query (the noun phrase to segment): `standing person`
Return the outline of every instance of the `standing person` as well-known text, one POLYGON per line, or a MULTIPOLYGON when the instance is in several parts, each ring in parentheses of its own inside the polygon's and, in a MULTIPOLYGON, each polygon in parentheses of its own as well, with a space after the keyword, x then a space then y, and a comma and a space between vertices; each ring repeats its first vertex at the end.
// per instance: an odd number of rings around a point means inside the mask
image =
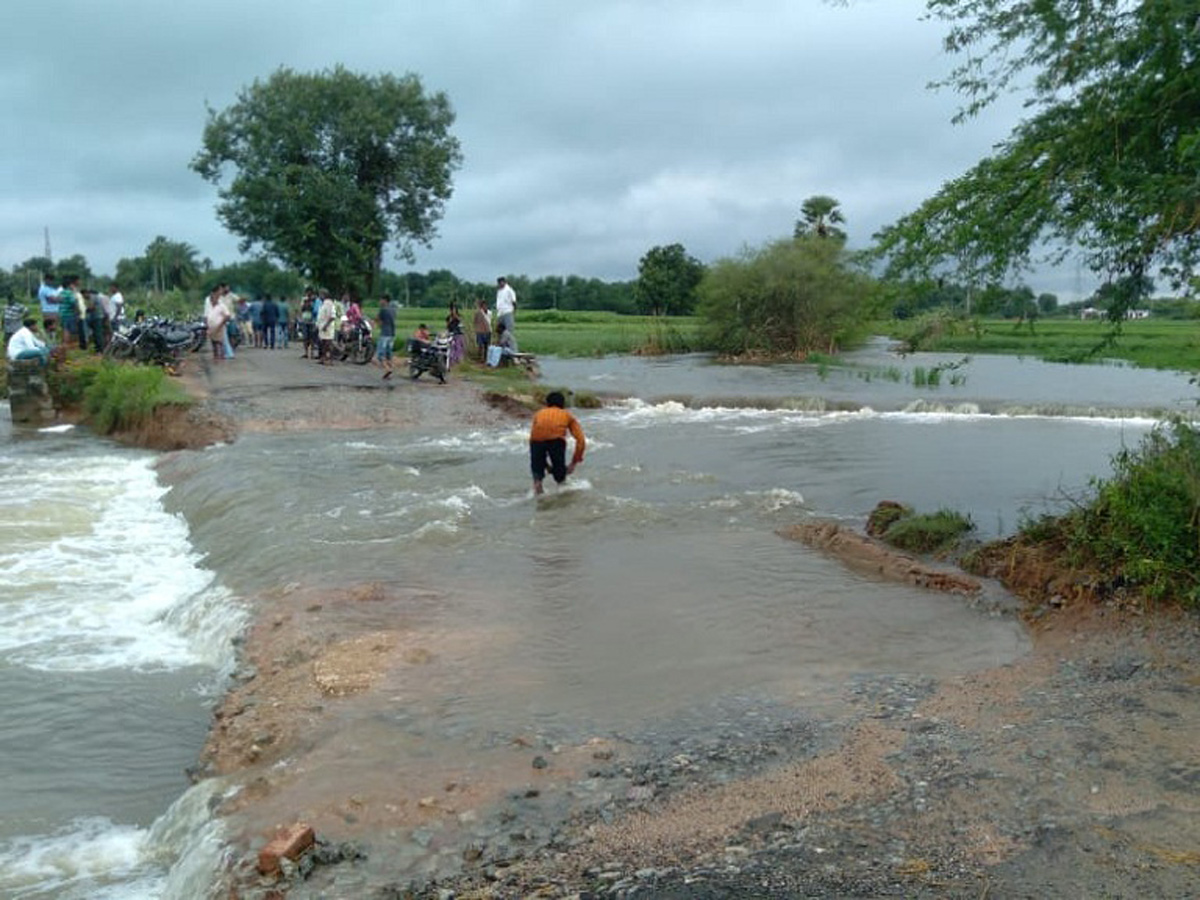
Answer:
POLYGON ((310 350, 314 350, 316 346, 315 323, 317 313, 319 309, 319 299, 311 286, 306 288, 303 296, 300 301, 299 320, 299 336, 303 345, 303 351, 302 358, 310 358, 310 350))
POLYGON ((280 298, 277 303, 278 311, 278 319, 277 328, 279 333, 278 336, 282 349, 288 350, 291 336, 292 318, 292 313, 290 302, 285 298, 280 298))
POLYGON ((395 337, 395 311, 390 302, 390 295, 384 293, 380 299, 380 306, 378 320, 379 329, 376 350, 376 360, 383 369, 383 379, 387 380, 392 376, 394 365, 393 361, 395 337))
POLYGON ((110 310, 110 324, 114 329, 123 323, 124 315, 124 308, 125 300, 118 284, 114 281, 110 286, 109 304, 110 310))
POLYGON ((37 295, 42 316, 44 330, 48 336, 52 336, 59 323, 59 295, 61 288, 56 285, 56 279, 53 273, 48 272, 43 275, 43 281, 38 290, 37 295))
POLYGON ((64 279, 63 285, 58 292, 58 323, 61 330, 61 342, 64 347, 68 346, 73 342, 82 348, 81 331, 83 327, 80 312, 81 296, 77 293, 79 279, 75 276, 69 276, 64 279))
POLYGON ((236 303, 238 299, 227 283, 220 283, 217 288, 220 303, 225 309, 227 314, 225 335, 223 342, 223 353, 225 359, 234 359, 233 347, 229 335, 229 329, 237 327, 235 320, 236 303))
POLYGON ((278 306, 270 294, 266 294, 261 302, 259 314, 261 326, 261 339, 263 348, 275 349, 276 339, 276 333, 279 316, 279 310, 278 306))
POLYGON ((246 307, 254 348, 266 348, 264 323, 262 317, 262 311, 264 304, 264 298, 257 296, 246 307))
POLYGON ((326 291, 322 291, 322 301, 317 317, 316 323, 319 345, 319 360, 322 365, 331 365, 331 361, 333 340, 338 323, 338 316, 335 302, 326 291))
POLYGON ((236 303, 235 314, 238 326, 244 343, 257 347, 257 339, 258 335, 255 328, 252 315, 251 304, 244 298, 239 298, 236 303))
POLYGON ((514 329, 514 318, 517 299, 515 292, 507 282, 505 277, 501 276, 497 280, 497 290, 495 308, 498 325, 505 325, 511 334, 514 329))
POLYGON ((491 315, 485 299, 479 299, 474 314, 473 324, 477 348, 479 352, 481 362, 486 361, 487 351, 490 341, 492 329, 491 315))
POLYGON ((554 391, 546 395, 545 406, 534 415, 529 438, 531 471, 534 495, 543 494, 543 481, 548 468, 556 483, 561 484, 583 462, 586 445, 586 440, 581 426, 575 416, 565 410, 565 400, 562 392, 554 391), (574 440, 574 451, 571 463, 566 463, 566 435, 569 431, 574 440))
POLYGON ((98 348, 101 352, 107 346, 111 339, 113 332, 113 307, 110 295, 99 291, 93 291, 94 298, 98 301, 102 315, 101 322, 101 342, 98 348))
POLYGON ((211 343, 214 362, 226 358, 225 349, 228 342, 227 326, 230 320, 228 311, 221 299, 222 295, 220 286, 214 288, 210 294, 205 311, 205 322, 208 336, 211 343))
POLYGON ((465 357, 465 340, 460 312, 457 303, 451 302, 446 320, 446 327, 451 340, 448 363, 452 367, 465 357))
POLYGON ((102 353, 106 339, 105 328, 107 317, 104 303, 98 291, 86 289, 82 292, 85 299, 87 337, 95 353, 102 353))

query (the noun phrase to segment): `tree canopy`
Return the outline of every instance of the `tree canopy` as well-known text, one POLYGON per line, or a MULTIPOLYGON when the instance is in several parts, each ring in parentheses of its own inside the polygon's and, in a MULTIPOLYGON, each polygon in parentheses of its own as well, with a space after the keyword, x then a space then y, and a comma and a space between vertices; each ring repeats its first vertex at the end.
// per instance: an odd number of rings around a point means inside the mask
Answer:
POLYGON ((704 265, 688 254, 682 244, 675 243, 670 245, 652 247, 639 261, 639 277, 635 283, 634 292, 638 310, 644 314, 657 315, 686 315, 692 312, 696 304, 697 290, 705 270, 704 265))
POLYGON ((801 218, 796 221, 794 228, 794 236, 798 238, 805 235, 811 235, 823 238, 847 239, 845 231, 838 226, 845 223, 845 218, 839 207, 839 201, 827 195, 815 195, 806 199, 801 205, 801 218))
POLYGON ((1006 90, 1027 90, 1030 113, 993 153, 876 237, 893 275, 921 275, 950 270, 971 282, 997 281, 1037 260, 1056 262, 1077 251, 1090 268, 1107 279, 1142 285, 1142 276, 1158 269, 1177 287, 1188 283, 1200 258, 1200 17, 1195 0, 1043 0, 1013 4, 1010 0, 926 0, 930 15, 950 23, 944 46, 962 60, 943 82, 965 98, 958 119, 976 115, 1006 90))
POLYGON ((739 257, 721 260, 709 267, 700 288, 699 314, 704 318, 707 342, 720 352, 732 355, 755 353, 778 357, 801 356, 811 352, 835 352, 871 312, 866 308, 872 289, 870 280, 854 268, 842 242, 806 235, 799 238, 776 241, 758 249, 746 249, 739 257))
POLYGON ((228 229, 241 237, 242 253, 255 246, 321 284, 336 290, 353 287, 372 292, 385 245, 393 243, 402 259, 413 260, 413 244, 430 245, 452 189, 452 173, 462 164, 459 143, 449 132, 455 116, 443 93, 426 94, 416 74, 365 76, 339 66, 330 71, 306 75, 285 68, 241 91, 236 103, 219 113, 210 108, 201 150, 191 164, 203 178, 221 186, 218 215, 228 229), (226 163, 236 171, 231 180, 222 183, 226 163))

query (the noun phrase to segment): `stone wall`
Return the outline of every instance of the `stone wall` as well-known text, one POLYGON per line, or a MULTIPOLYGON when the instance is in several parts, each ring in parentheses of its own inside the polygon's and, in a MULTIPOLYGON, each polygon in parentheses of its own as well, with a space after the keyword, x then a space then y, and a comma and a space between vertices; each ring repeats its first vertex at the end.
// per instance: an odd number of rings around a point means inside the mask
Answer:
POLYGON ((54 423, 56 415, 47 379, 48 368, 37 360, 7 361, 7 381, 12 420, 14 424, 38 427, 54 423))

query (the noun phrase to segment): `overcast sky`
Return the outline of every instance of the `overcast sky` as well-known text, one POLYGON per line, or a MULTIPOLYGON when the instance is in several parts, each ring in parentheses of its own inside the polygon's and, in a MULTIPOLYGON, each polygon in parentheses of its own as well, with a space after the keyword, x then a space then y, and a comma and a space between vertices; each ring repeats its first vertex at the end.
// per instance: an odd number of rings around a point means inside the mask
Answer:
MULTIPOLYGON (((1014 101, 963 127, 950 124, 957 98, 925 87, 951 67, 940 46, 942 25, 921 21, 922 0, 855 0, 847 8, 811 0, 279 0, 11 0, 5 7, 6 40, 0 70, 6 122, 0 170, 0 265, 10 267, 43 251, 47 226, 55 259, 82 252, 97 273, 112 273, 119 257, 140 255, 156 234, 190 243, 219 265, 240 259, 236 240, 215 217, 216 190, 187 166, 199 149, 208 105, 220 110, 234 102, 240 89, 284 66, 308 72, 342 65, 360 73, 416 73, 428 92, 443 91, 454 107, 464 160, 432 248, 419 248, 414 269, 446 268, 470 280, 491 281, 498 275, 580 275, 611 280, 636 278, 638 260, 652 246, 678 242, 704 263, 789 234, 804 199, 816 193, 840 200, 852 246, 866 246, 873 232, 915 206, 988 152, 1015 124, 1018 106, 1014 101)), ((1030 278, 1033 289, 1056 291, 1064 301, 1090 286, 1074 267, 1030 278)), ((384 265, 402 272, 410 266, 389 254, 384 265)))

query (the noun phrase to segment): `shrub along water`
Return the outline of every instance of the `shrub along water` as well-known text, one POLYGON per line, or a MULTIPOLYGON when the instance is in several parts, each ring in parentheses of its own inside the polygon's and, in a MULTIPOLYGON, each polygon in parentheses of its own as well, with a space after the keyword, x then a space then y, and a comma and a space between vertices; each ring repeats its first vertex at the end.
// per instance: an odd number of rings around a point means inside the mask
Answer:
POLYGON ((1098 568, 1106 573, 1111 583, 1131 587, 1152 601, 1178 601, 1191 607, 1200 602, 1200 432, 1193 424, 1175 421, 1157 428, 1134 450, 1123 450, 1113 458, 1114 474, 1108 479, 1094 479, 1095 499, 1051 524, 1044 520, 1026 527, 1029 534, 1045 538, 1059 532, 1073 564, 1098 568))
POLYGON ((188 406, 194 401, 158 367, 120 363, 104 362, 95 369, 82 393, 83 408, 90 426, 99 434, 110 434, 116 431, 134 428, 148 421, 156 410, 164 406, 188 406))

